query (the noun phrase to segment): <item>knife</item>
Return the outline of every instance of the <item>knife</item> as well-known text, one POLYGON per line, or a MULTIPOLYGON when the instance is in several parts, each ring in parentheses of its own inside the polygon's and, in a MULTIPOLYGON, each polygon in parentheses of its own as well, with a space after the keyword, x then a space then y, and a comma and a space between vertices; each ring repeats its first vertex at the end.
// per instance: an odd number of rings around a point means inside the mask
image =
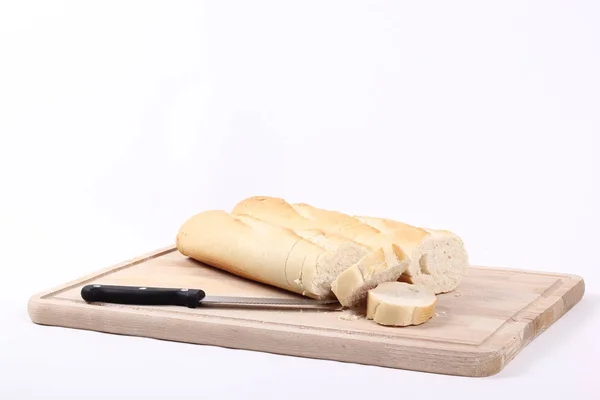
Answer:
POLYGON ((190 308, 197 308, 200 304, 215 305, 233 305, 257 307, 270 307, 268 306, 335 310, 342 307, 337 300, 327 300, 275 298, 241 297, 209 296, 201 289, 175 288, 91 284, 83 286, 81 290, 81 297, 87 302, 99 302, 134 305, 186 306, 190 308))

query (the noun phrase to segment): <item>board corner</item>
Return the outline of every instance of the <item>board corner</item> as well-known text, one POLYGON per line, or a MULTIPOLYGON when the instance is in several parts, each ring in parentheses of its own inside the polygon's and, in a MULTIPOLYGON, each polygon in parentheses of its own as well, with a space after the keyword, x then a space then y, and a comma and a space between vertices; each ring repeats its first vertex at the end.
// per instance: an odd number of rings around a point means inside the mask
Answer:
POLYGON ((33 323, 38 324, 42 324, 43 317, 44 313, 44 308, 46 307, 44 298, 48 294, 44 293, 37 293, 31 296, 30 296, 27 302, 27 312, 30 319, 33 323))

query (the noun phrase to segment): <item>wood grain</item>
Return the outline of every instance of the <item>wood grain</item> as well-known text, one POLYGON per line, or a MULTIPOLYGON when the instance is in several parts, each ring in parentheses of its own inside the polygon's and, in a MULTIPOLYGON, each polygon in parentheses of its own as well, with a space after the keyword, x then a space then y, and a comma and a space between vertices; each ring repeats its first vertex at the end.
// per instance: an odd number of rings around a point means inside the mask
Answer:
POLYGON ((31 297, 27 307, 31 320, 38 324, 241 349, 444 374, 479 377, 497 374, 530 342, 574 306, 584 295, 584 280, 573 275, 494 268, 472 267, 458 290, 439 296, 435 316, 423 325, 399 328, 380 326, 353 310, 342 311, 214 308, 142 307, 111 304, 88 304, 81 299, 79 293, 82 286, 91 283, 200 288, 210 295, 231 295, 265 297, 298 297, 292 293, 244 279, 184 257, 172 246, 105 269, 31 297))

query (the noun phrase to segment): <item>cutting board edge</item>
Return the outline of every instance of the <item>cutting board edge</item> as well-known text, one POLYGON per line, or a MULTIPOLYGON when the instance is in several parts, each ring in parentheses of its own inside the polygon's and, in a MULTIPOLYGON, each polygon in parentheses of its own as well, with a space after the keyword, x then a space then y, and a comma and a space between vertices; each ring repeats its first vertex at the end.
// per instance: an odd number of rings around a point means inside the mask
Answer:
POLYGON ((547 320, 544 329, 531 329, 545 318, 541 315, 527 324, 514 324, 505 343, 498 343, 494 346, 475 347, 466 345, 456 347, 463 350, 436 349, 436 357, 445 359, 445 363, 438 363, 439 369, 434 365, 415 361, 421 357, 423 351, 432 351, 426 347, 416 346, 416 340, 409 346, 401 344, 400 340, 390 341, 371 341, 363 337, 347 337, 341 340, 335 335, 327 335, 313 329, 288 329, 270 324, 251 323, 236 334, 232 334, 239 326, 239 322, 220 319, 202 318, 184 314, 176 315, 156 315, 155 311, 139 314, 134 308, 117 306, 112 307, 96 306, 57 299, 32 298, 28 307, 32 321, 37 324, 115 334, 202 345, 206 345, 300 357, 441 374, 470 377, 485 377, 497 374, 526 346, 567 312, 580 300, 583 294, 583 280, 579 280, 569 288, 561 298, 567 299, 563 307, 556 305, 548 309, 553 318, 547 320), (386 357, 380 357, 382 349, 386 351, 386 357), (97 321, 103 321, 102 326, 97 325, 97 321), (319 346, 313 347, 316 339, 319 346))
MULTIPOLYGON (((232 337, 227 328, 235 327, 238 323, 190 317, 186 318, 163 315, 160 319, 151 314, 137 313, 130 307, 100 307, 52 298, 56 294, 119 270, 174 251, 176 247, 168 246, 91 273, 50 290, 43 291, 30 297, 27 308, 30 319, 36 324, 100 332, 238 349, 301 357, 443 374, 473 377, 484 377, 497 374, 528 344, 557 321, 582 299, 585 291, 584 279, 578 275, 542 272, 504 268, 493 268, 543 275, 560 276, 569 282, 561 290, 565 292, 541 314, 524 324, 513 324, 511 335, 514 339, 494 346, 471 347, 467 345, 461 350, 440 350, 438 356, 447 357, 448 364, 452 364, 459 357, 461 361, 452 372, 445 368, 439 371, 433 366, 419 366, 412 363, 411 352, 417 356, 424 347, 398 345, 403 342, 396 339, 397 343, 369 342, 359 338, 345 338, 342 343, 334 335, 328 336, 311 329, 304 329, 300 333, 282 329, 273 330, 273 324, 261 324, 257 322, 248 331, 246 327, 242 339, 251 339, 251 343, 240 345, 240 337, 232 337), (188 326, 179 326, 167 334, 161 334, 160 320, 168 319, 188 326), (212 332, 212 340, 205 338, 200 340, 184 333, 197 331, 212 332), (320 350, 311 351, 311 338, 318 335, 321 342, 320 350), (384 359, 376 355, 381 349, 382 345, 391 356, 384 359), (354 342, 362 351, 347 352, 350 342, 354 342), (106 321, 103 327, 93 326, 93 321, 106 321), (280 343, 278 350, 273 349, 273 340, 280 343), (270 337, 275 332, 288 338, 270 337), (184 334, 177 334, 179 328, 184 334), (289 349, 303 349, 293 352, 289 349), (61 317, 68 314, 68 319, 61 317)), ((485 268, 489 267, 473 266, 473 268, 485 268)))
POLYGON ((414 362, 425 348, 416 346, 405 346, 376 341, 370 341, 363 337, 347 337, 342 340, 337 335, 324 335, 319 331, 308 329, 302 331, 281 329, 274 330, 272 324, 244 326, 243 331, 232 335, 232 330, 239 329, 239 325, 231 321, 198 318, 194 322, 180 316, 160 317, 136 313, 125 308, 118 310, 101 306, 86 309, 74 303, 64 303, 60 300, 32 300, 29 306, 31 319, 36 324, 64 328, 193 344, 307 358, 433 373, 471 377, 484 377, 499 373, 505 364, 495 351, 479 351, 476 347, 469 351, 456 351, 441 350, 437 352, 438 362, 441 357, 446 361, 439 366, 414 362), (382 349, 387 356, 381 358, 382 349), (101 326, 96 323, 102 321, 101 326))
POLYGON ((494 333, 490 343, 488 338, 482 344, 482 348, 489 348, 489 357, 497 363, 497 370, 489 375, 494 375, 502 370, 523 350, 533 341, 558 321, 580 302, 585 293, 585 282, 583 278, 577 275, 566 274, 562 275, 566 282, 557 290, 546 297, 542 296, 524 309, 515 314, 508 324, 494 333), (544 309, 532 318, 528 316, 535 308, 544 309))

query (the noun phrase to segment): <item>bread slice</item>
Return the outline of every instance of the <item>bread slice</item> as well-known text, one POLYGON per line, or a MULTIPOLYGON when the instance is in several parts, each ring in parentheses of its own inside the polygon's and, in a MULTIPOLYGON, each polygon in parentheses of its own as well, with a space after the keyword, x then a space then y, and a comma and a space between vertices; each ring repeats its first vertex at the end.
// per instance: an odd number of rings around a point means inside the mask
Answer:
POLYGON ((210 210, 196 214, 183 223, 177 234, 176 241, 177 248, 182 254, 201 262, 243 277, 318 299, 335 298, 330 286, 338 275, 365 256, 369 250, 350 241, 327 238, 317 232, 302 232, 306 238, 299 235, 288 229, 246 215, 238 216, 219 210, 210 210))
POLYGON ((409 284, 404 282, 384 282, 368 292, 367 297, 367 306, 366 317, 373 320, 380 325, 393 326, 401 326, 418 325, 426 322, 434 315, 436 302, 437 298, 433 291, 422 285, 409 284))
POLYGON ((416 227, 401 222, 388 219, 360 216, 355 216, 356 219, 378 230, 392 241, 399 244, 408 254, 411 260, 407 269, 400 278, 401 281, 424 285, 438 294, 452 291, 458 286, 468 271, 469 262, 468 255, 463 242, 459 236, 451 232, 447 231, 416 227))
POLYGON ((365 299, 369 290, 374 288, 379 284, 383 282, 394 281, 406 270, 409 261, 404 256, 404 254, 398 246, 392 244, 378 249, 368 254, 359 261, 341 273, 333 282, 331 287, 333 292, 342 306, 351 307, 359 303, 365 299))

